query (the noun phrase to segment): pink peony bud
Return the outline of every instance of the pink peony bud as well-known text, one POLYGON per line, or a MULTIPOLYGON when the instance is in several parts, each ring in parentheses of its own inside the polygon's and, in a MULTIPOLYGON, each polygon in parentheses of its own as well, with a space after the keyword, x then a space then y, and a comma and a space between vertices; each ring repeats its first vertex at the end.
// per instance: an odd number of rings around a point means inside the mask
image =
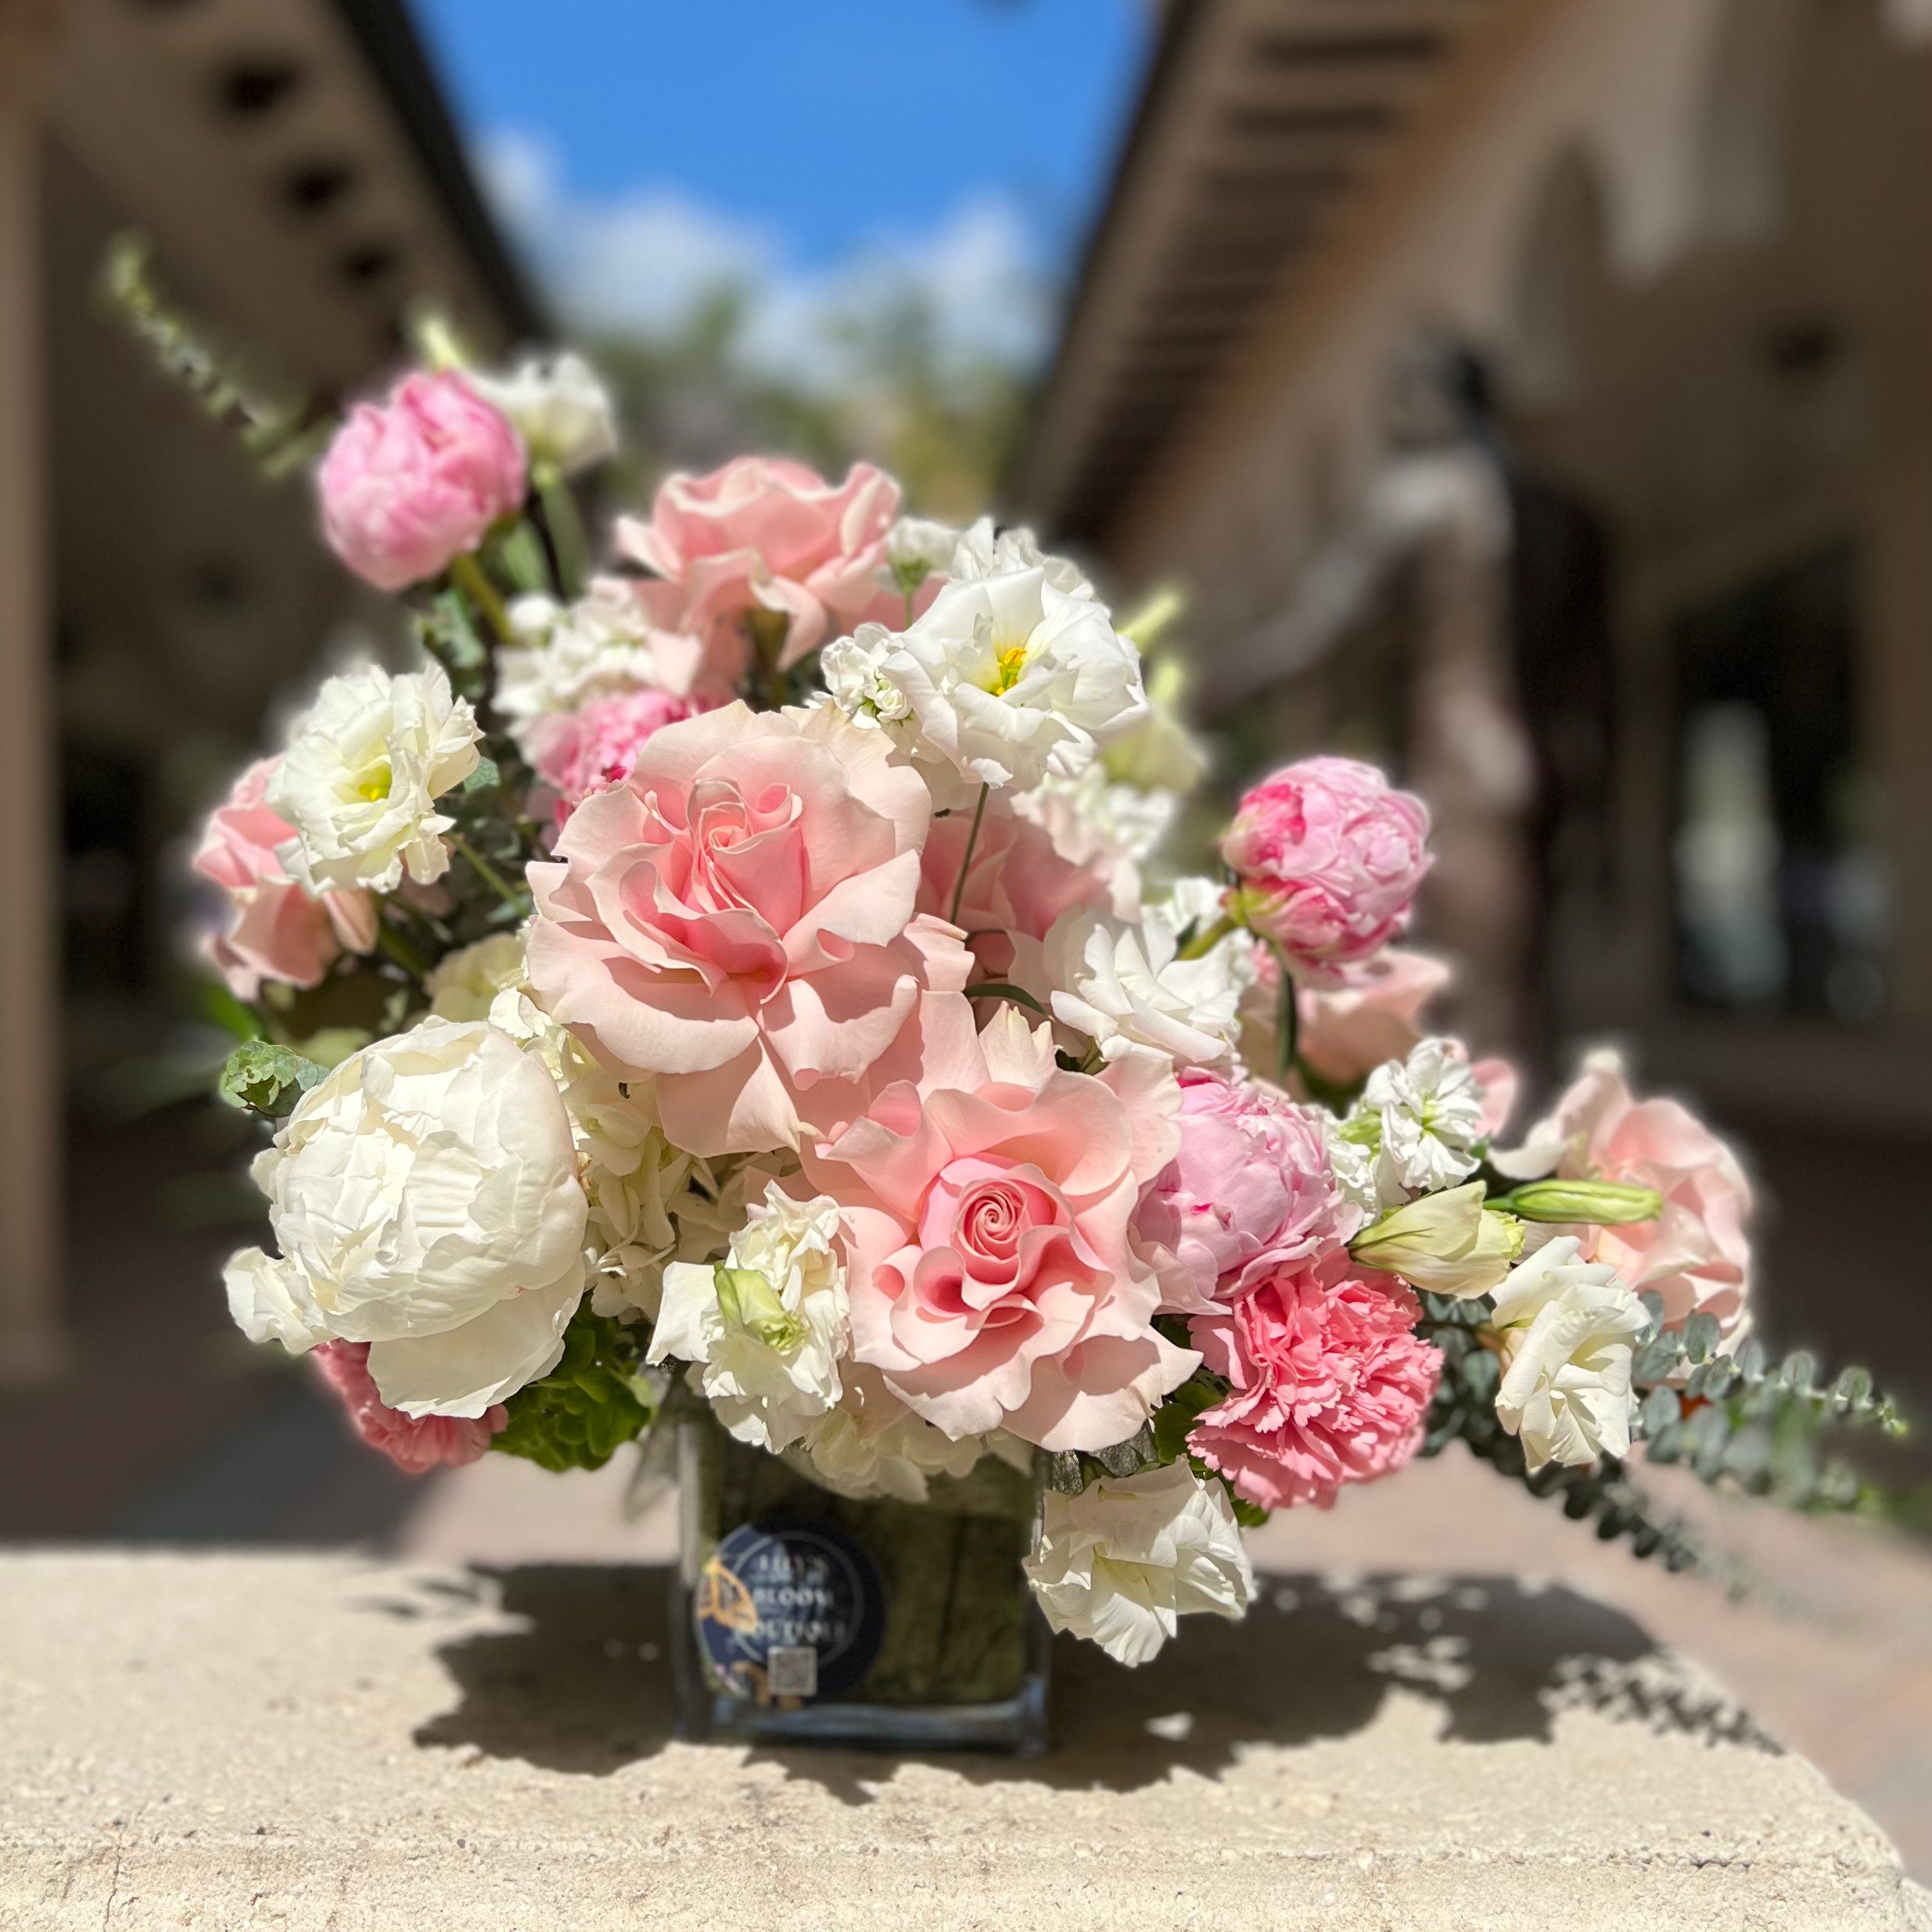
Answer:
POLYGON ((457 557, 476 549, 492 525, 519 508, 526 494, 527 463, 524 445, 506 419, 455 375, 416 372, 400 380, 382 404, 358 404, 337 433, 318 472, 325 532, 331 547, 352 571, 380 590, 394 591, 438 575, 457 557))
POLYGON ((508 1425, 508 1411, 498 1403, 476 1419, 430 1416, 416 1419, 382 1403, 367 1366, 369 1344, 337 1341, 322 1344, 311 1352, 311 1359, 342 1399, 353 1428, 364 1442, 378 1449, 409 1474, 423 1474, 439 1466, 458 1466, 476 1461, 488 1449, 492 1438, 508 1425))
POLYGON ((1428 812, 1421 799, 1391 788, 1380 772, 1365 764, 1338 757, 1317 757, 1286 767, 1248 791, 1219 849, 1239 882, 1230 908, 1257 934, 1280 947, 1292 970, 1315 984, 1334 985, 1347 977, 1343 969, 1368 958, 1405 928, 1415 894, 1427 869, 1428 812))
POLYGON ((630 777, 639 752, 658 730, 710 708, 707 704, 655 688, 643 688, 592 702, 575 713, 548 714, 533 722, 525 734, 536 774, 557 796, 556 822, 560 828, 583 800, 623 783, 630 777))

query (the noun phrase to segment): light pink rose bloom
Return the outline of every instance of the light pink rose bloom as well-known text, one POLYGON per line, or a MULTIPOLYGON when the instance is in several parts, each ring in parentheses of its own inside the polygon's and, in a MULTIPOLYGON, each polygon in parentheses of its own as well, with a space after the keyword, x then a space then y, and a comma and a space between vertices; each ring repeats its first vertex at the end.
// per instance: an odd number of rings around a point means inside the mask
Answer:
POLYGON ((1316 984, 1334 986, 1406 928, 1414 897, 1431 862, 1426 850, 1430 817, 1421 799, 1391 788, 1379 770, 1355 760, 1327 756, 1305 760, 1273 774, 1246 793, 1219 850, 1239 882, 1232 900, 1254 932, 1280 947, 1292 971, 1316 984))
POLYGON ((314 896, 290 878, 276 856, 276 847, 296 837, 295 829, 264 802, 278 760, 268 758, 252 764, 238 778, 227 800, 211 814, 192 861, 195 871, 223 890, 231 912, 227 929, 205 938, 202 949, 238 999, 256 1000, 264 979, 307 989, 318 985, 342 952, 371 953, 376 944, 378 912, 373 896, 361 889, 314 896))
POLYGON ((744 619, 751 611, 770 610, 785 619, 781 664, 795 664, 831 636, 854 630, 860 622, 903 616, 903 601, 884 589, 876 573, 885 558, 885 540, 898 515, 900 487, 886 473, 866 463, 853 465, 842 483, 831 485, 803 464, 781 458, 746 456, 704 476, 675 473, 659 486, 649 521, 619 519, 616 537, 619 551, 657 574, 661 586, 644 586, 655 623, 707 637, 720 665, 741 666, 749 660, 744 619))
POLYGON ((574 713, 545 714, 532 721, 523 734, 536 774, 557 797, 556 823, 560 829, 576 806, 628 779, 643 745, 660 729, 710 708, 709 704, 657 689, 644 688, 591 702, 574 713))
POLYGON ((1190 1451, 1229 1479, 1238 1496, 1266 1510, 1305 1504, 1330 1507, 1343 1485, 1375 1479, 1403 1466, 1421 1444, 1424 1417, 1441 1377, 1439 1352, 1413 1332, 1420 1310, 1413 1295, 1393 1277, 1357 1266, 1343 1248, 1268 1276, 1226 1313, 1194 1319, 1189 1331, 1208 1368, 1233 1384, 1228 1398, 1201 1415, 1187 1438, 1190 1451))
POLYGON ((1582 1260, 1611 1265, 1633 1290, 1654 1290, 1662 1297, 1666 1325, 1679 1328, 1694 1312, 1712 1315, 1727 1342, 1740 1340, 1747 1327, 1751 1246, 1746 1230, 1751 1206, 1751 1187, 1736 1155, 1712 1130, 1679 1102, 1660 1097, 1637 1102, 1631 1093, 1619 1055, 1610 1049, 1589 1054, 1581 1074, 1520 1147, 1491 1156, 1498 1170, 1518 1180, 1555 1174, 1567 1179, 1593 1179, 1654 1189, 1663 1198, 1663 1212, 1653 1222, 1621 1226, 1557 1227, 1551 1232, 1578 1237, 1582 1260))
POLYGON ((1207 1313, 1224 1308, 1261 1277, 1345 1243, 1360 1226, 1362 1215, 1344 1198, 1331 1170, 1320 1122, 1308 1111, 1270 1090, 1193 1068, 1181 1071, 1180 1148, 1149 1188, 1137 1213, 1137 1230, 1150 1248, 1162 1280, 1164 1306, 1176 1313, 1207 1313))
POLYGON ((740 702, 661 728, 645 745, 628 781, 584 802, 557 840, 556 862, 529 867, 537 914, 528 935, 528 977, 538 1000, 622 1078, 655 1079, 664 1131, 678 1147, 704 1156, 795 1145, 807 1122, 821 1131, 863 1111, 866 1078, 902 1041, 930 994, 958 995, 972 964, 954 928, 914 913, 931 798, 918 774, 892 763, 885 734, 855 726, 833 709, 757 714, 740 702))
POLYGON ((919 1079, 882 1090, 868 1113, 831 1143, 804 1149, 806 1184, 841 1202, 846 1230, 852 1348, 910 1407, 955 1438, 1001 1428, 1054 1450, 1099 1449, 1131 1436, 1195 1363, 1152 1328, 1160 1287, 1131 1239, 1130 1223, 1140 1190, 1172 1154, 1174 1086, 1162 1068, 1133 1058, 1094 1078, 1058 1068, 1049 1026, 1032 1029, 1016 1008, 1004 1006, 977 1036, 969 1030, 929 1041, 919 1079))
MULTIPOLYGON (((1355 1086, 1385 1061, 1405 1060, 1428 1030, 1421 1023, 1422 1010, 1449 985, 1453 971, 1446 964, 1420 953, 1392 947, 1356 969, 1347 985, 1330 989, 1298 986, 1299 1014, 1298 1052, 1310 1069, 1321 1079, 1339 1086, 1355 1086)), ((1267 980, 1268 1011, 1273 1012, 1279 970, 1270 953, 1258 955, 1257 965, 1267 980)))
POLYGON ((455 374, 414 372, 400 379, 382 404, 357 404, 336 434, 318 472, 325 532, 332 549, 353 572, 379 589, 393 592, 440 574, 457 556, 474 551, 493 525, 519 509, 526 493, 527 461, 524 444, 506 419, 455 374))
POLYGON ((404 1471, 418 1475, 439 1467, 459 1466, 477 1461, 487 1450, 493 1437, 508 1426, 508 1409, 495 1404, 475 1419, 427 1416, 415 1419, 383 1403, 366 1365, 371 1345, 365 1342, 326 1341, 310 1351, 309 1358, 342 1400, 352 1426, 363 1442, 382 1452, 404 1471))

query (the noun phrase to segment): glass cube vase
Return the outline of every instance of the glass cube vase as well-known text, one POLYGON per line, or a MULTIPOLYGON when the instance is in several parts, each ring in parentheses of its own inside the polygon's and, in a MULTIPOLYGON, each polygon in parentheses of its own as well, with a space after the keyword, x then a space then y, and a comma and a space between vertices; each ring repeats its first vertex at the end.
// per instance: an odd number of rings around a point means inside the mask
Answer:
POLYGON ((933 1478, 926 1503, 844 1497, 820 1485, 797 1464, 732 1439, 706 1411, 677 1424, 681 1545, 670 1626, 678 1729, 685 1737, 907 1750, 973 1748, 1035 1754, 1046 1748, 1050 1636, 1020 1566, 1032 1546, 1039 1496, 1033 1480, 992 1456, 963 1478, 933 1478))

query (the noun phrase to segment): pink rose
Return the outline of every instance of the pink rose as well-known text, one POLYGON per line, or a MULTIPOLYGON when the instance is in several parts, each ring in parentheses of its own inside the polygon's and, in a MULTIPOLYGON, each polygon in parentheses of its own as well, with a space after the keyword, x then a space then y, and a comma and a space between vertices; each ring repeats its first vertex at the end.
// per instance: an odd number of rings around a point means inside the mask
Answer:
POLYGON ((238 998, 253 1002, 266 979, 306 989, 318 985, 343 951, 369 953, 375 946, 378 914, 373 896, 361 889, 313 896, 290 878, 276 856, 277 846, 295 837, 295 829, 264 802, 278 759, 260 760, 241 774, 226 801, 211 814, 192 861, 195 871, 223 890, 231 914, 227 930, 205 939, 203 950, 238 998))
POLYGON ((558 797, 556 821, 559 829, 583 800, 622 783, 630 777, 639 752, 656 731, 710 706, 657 688, 643 688, 589 703, 575 713, 544 714, 526 727, 525 742, 537 775, 558 797))
POLYGON ((1361 1216, 1343 1197, 1330 1166, 1320 1126, 1312 1115, 1268 1089, 1230 1082, 1201 1069, 1181 1072, 1180 1149, 1148 1190, 1138 1212, 1137 1231, 1153 1248, 1167 1308, 1184 1313, 1216 1312, 1263 1276, 1345 1243, 1360 1226, 1361 1216))
POLYGON ((920 1078, 880 1091, 868 1114, 830 1143, 804 1150, 806 1183, 840 1201, 846 1216, 853 1350, 909 1406, 954 1438, 1001 1428, 1053 1449, 1098 1449, 1131 1436, 1194 1364, 1151 1327, 1160 1289, 1129 1236, 1139 1192, 1172 1153, 1172 1083, 1144 1060, 1127 1060, 1097 1079, 1058 1068, 1049 1026, 1032 1030, 1016 1008, 1002 1006, 984 1029, 930 1040, 920 1078))
POLYGON ((1345 759, 1317 756, 1275 774, 1247 792, 1219 850, 1239 882, 1230 902, 1254 931, 1282 949, 1291 970, 1316 984, 1334 986, 1406 928, 1413 898, 1427 869, 1428 812, 1420 799, 1392 789, 1374 767, 1345 759))
POLYGON ((831 486, 806 465, 785 458, 744 456, 706 476, 673 474, 658 490, 649 522, 620 519, 616 529, 619 550, 656 573, 663 586, 648 586, 653 621, 666 629, 707 637, 718 663, 741 670, 748 657, 745 618, 756 610, 774 612, 785 623, 780 663, 793 665, 831 636, 901 610, 901 601, 885 590, 876 576, 899 506, 898 485, 870 464, 853 465, 842 484, 831 486))
POLYGON ((1616 1226, 1583 1226, 1554 1230, 1580 1238, 1582 1259, 1611 1265, 1634 1290, 1654 1289, 1662 1297, 1666 1325, 1679 1328, 1693 1312, 1712 1315, 1727 1340, 1740 1339, 1748 1324, 1750 1185, 1734 1152, 1689 1110, 1671 1099, 1633 1100, 1617 1053, 1602 1049, 1588 1056, 1582 1073, 1520 1148, 1492 1155, 1497 1169, 1514 1178, 1595 1179, 1654 1189, 1663 1198, 1663 1212, 1656 1221, 1616 1226))
POLYGON ((1331 1249, 1313 1262, 1284 1268, 1267 1277, 1226 1313, 1194 1319, 1189 1331, 1208 1368, 1233 1384, 1227 1399, 1202 1414, 1187 1438, 1190 1450, 1230 1480, 1237 1495, 1269 1510, 1308 1503, 1330 1507, 1343 1484, 1373 1480, 1404 1465, 1421 1443, 1424 1417, 1440 1377, 1440 1355, 1413 1332, 1420 1310, 1413 1295, 1392 1277, 1356 1267, 1345 1249, 1331 1249))
POLYGON ((646 742, 628 781, 585 800, 558 839, 555 862, 529 867, 537 913, 528 938, 528 977, 540 1001, 622 1078, 654 1080, 663 1128, 677 1146, 703 1156, 795 1145, 807 1122, 822 1132, 864 1110, 862 1082, 902 1041, 930 994, 957 996, 972 963, 953 928, 914 914, 931 799, 918 774, 892 763, 885 734, 854 726, 833 709, 759 714, 740 702, 663 727, 646 742))
POLYGON ((507 1427, 509 1418, 505 1406, 494 1404, 476 1419, 437 1417, 414 1418, 383 1403, 366 1366, 370 1344, 335 1341, 324 1343, 310 1351, 310 1359, 341 1399, 354 1429, 364 1442, 381 1451, 404 1471, 418 1475, 438 1467, 464 1465, 477 1460, 487 1452, 493 1437, 507 1427))
POLYGON ((524 445, 508 422, 456 375, 416 373, 404 377, 382 404, 359 404, 338 430, 321 465, 318 477, 325 536, 339 557, 353 572, 379 589, 393 592, 440 574, 457 556, 476 550, 492 525, 519 510, 526 494, 527 465, 524 445))
MULTIPOLYGON (((1405 1060, 1426 1032, 1420 1019, 1423 1009, 1448 986, 1453 974, 1448 964, 1422 953, 1392 948, 1357 968, 1346 986, 1330 989, 1299 986, 1299 1054, 1318 1077, 1343 1088, 1359 1083, 1376 1068, 1389 1060, 1405 1060)), ((1271 955, 1262 951, 1256 961, 1269 982, 1267 997, 1271 1014, 1277 1000, 1278 969, 1271 955)))

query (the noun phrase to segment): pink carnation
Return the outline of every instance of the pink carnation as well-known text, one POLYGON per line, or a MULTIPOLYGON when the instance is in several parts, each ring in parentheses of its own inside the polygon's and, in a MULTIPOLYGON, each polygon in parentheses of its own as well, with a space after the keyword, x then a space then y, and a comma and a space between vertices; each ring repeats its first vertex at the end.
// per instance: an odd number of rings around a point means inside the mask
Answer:
POLYGON ((584 801, 558 839, 555 862, 529 867, 537 912, 528 939, 528 977, 540 1001, 622 1078, 652 1080, 664 1130, 677 1147, 706 1156, 795 1145, 808 1121, 822 1132, 863 1111, 867 1078, 896 1050, 916 1051, 916 1025, 929 993, 959 994, 972 963, 953 928, 914 914, 931 798, 918 774, 892 763, 885 734, 854 726, 833 709, 757 714, 741 702, 662 727, 643 745, 629 780, 584 801))
POLYGON ((1000 1428, 1051 1449, 1097 1450, 1131 1436, 1195 1361, 1152 1328, 1160 1289, 1129 1236, 1140 1189, 1172 1153, 1172 1082, 1144 1060, 1129 1059, 1098 1078, 1058 1068, 1049 1026, 1032 1030, 1015 1007, 1002 1007, 976 1036, 970 1027, 929 1032, 920 1078, 881 1091, 867 1114, 830 1144, 804 1150, 806 1183, 839 1201, 846 1213, 853 1351, 907 1405, 955 1438, 1000 1428))
POLYGON ((203 950, 238 999, 257 1000, 264 979, 303 988, 317 986, 343 951, 368 953, 375 946, 377 912, 373 896, 361 889, 314 896, 291 878, 277 856, 277 847, 295 838, 295 829, 264 802, 278 760, 260 760, 241 774, 226 801, 211 814, 191 864, 196 872, 223 890, 230 914, 226 929, 203 940, 203 950))
POLYGON ((507 420, 456 375, 416 373, 404 377, 382 404, 360 404, 337 432, 321 463, 318 476, 325 533, 333 550, 351 570, 380 590, 394 591, 440 574, 456 557, 475 550, 494 523, 519 510, 526 494, 527 464, 524 445, 507 420))
POLYGON ((1188 1438, 1190 1450, 1230 1480, 1238 1495, 1265 1509, 1333 1503, 1342 1485, 1375 1479, 1402 1467, 1416 1452, 1442 1369, 1439 1353, 1413 1332, 1420 1310, 1413 1295, 1394 1277, 1358 1267, 1344 1249, 1331 1249, 1313 1262, 1284 1268, 1267 1277, 1226 1313, 1194 1319, 1190 1334, 1208 1369, 1232 1384, 1226 1399, 1201 1415, 1188 1438))
POLYGON ((1428 867, 1427 807, 1413 795, 1393 790, 1375 768, 1346 759, 1317 756, 1279 771, 1247 792, 1219 850, 1239 882, 1234 902, 1251 929, 1281 948, 1292 970, 1318 984, 1334 985, 1406 928, 1414 896, 1428 867))
POLYGON ((546 714, 533 721, 525 731, 525 742, 537 775, 558 797, 557 821, 559 828, 582 801, 627 781, 645 744, 663 727, 689 718, 709 706, 655 688, 643 688, 587 704, 575 713, 546 714))
POLYGON ((1748 1324, 1751 1187, 1736 1155, 1712 1130, 1679 1103, 1667 1099, 1634 1100, 1618 1054, 1606 1049, 1590 1054, 1578 1079, 1561 1095, 1551 1114, 1532 1129, 1523 1147, 1492 1156, 1499 1169, 1518 1180, 1553 1174, 1654 1188, 1663 1198, 1663 1212, 1655 1221, 1623 1226, 1583 1226, 1557 1230, 1579 1237, 1582 1259, 1609 1264, 1636 1291, 1654 1290, 1662 1297, 1666 1324, 1679 1327, 1694 1312, 1711 1315, 1726 1338, 1740 1339, 1748 1324))
POLYGON ((1154 1248, 1167 1307, 1184 1313, 1215 1312, 1264 1276, 1345 1243, 1360 1225, 1361 1215, 1344 1198, 1330 1170, 1320 1126, 1309 1112, 1265 1088, 1230 1082, 1212 1072, 1188 1068, 1179 1075, 1182 1097, 1180 1152, 1155 1179, 1138 1212, 1137 1230, 1154 1248))
POLYGON ((477 1460, 488 1449, 492 1438, 508 1426, 508 1415, 504 1405, 493 1405, 478 1419, 437 1417, 412 1417, 382 1402, 367 1365, 369 1343, 335 1341, 321 1344, 311 1352, 311 1359, 341 1399, 356 1434, 408 1473, 418 1475, 437 1467, 464 1465, 477 1460))
POLYGON ((900 608, 877 576, 899 506, 899 487, 887 474, 868 464, 855 464, 842 484, 831 485, 805 465, 783 458, 747 456, 705 476, 673 474, 658 490, 649 522, 620 519, 616 533, 619 549, 655 573, 662 585, 645 587, 654 622, 666 629, 704 636, 727 676, 746 660, 746 616, 761 610, 775 612, 785 623, 780 663, 793 665, 832 636, 900 608))

